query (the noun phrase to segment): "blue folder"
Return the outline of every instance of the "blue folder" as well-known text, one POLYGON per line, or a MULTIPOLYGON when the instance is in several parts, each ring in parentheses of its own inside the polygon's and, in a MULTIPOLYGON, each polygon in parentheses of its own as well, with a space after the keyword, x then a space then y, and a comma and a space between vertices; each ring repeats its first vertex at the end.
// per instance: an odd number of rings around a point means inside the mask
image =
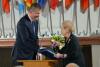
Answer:
POLYGON ((55 55, 55 52, 51 49, 43 47, 41 47, 38 52, 51 59, 57 59, 53 56, 55 55))

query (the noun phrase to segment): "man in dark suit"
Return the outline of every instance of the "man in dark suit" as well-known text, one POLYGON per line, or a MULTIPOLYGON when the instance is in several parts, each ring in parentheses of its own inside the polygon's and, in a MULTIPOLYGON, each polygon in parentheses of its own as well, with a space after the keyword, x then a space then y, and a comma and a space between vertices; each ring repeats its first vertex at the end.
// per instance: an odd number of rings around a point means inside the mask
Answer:
POLYGON ((16 40, 12 53, 12 57, 13 63, 14 66, 19 65, 21 65, 16 61, 19 60, 35 60, 36 59, 36 55, 39 47, 38 42, 38 19, 41 8, 37 3, 33 3, 35 4, 32 4, 30 8, 28 8, 28 14, 27 14, 20 19, 17 25, 17 29, 16 40))

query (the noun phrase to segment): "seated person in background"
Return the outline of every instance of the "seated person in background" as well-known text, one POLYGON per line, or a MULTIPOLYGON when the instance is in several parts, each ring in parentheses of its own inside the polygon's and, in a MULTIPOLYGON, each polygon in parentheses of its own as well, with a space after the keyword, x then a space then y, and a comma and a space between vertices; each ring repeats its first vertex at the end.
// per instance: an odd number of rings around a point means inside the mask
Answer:
POLYGON ((66 22, 65 20, 62 24, 61 32, 64 37, 65 37, 65 45, 60 51, 59 49, 58 53, 54 56, 59 59, 59 58, 64 57, 65 54, 66 56, 66 57, 62 59, 61 60, 58 64, 57 62, 57 65, 54 67, 78 67, 75 65, 78 65, 80 67, 85 67, 85 64, 83 54, 82 54, 79 42, 78 38, 73 34, 72 33, 74 30, 74 26, 72 22, 68 20, 66 22), (75 64, 70 64, 70 63, 74 63, 75 64))

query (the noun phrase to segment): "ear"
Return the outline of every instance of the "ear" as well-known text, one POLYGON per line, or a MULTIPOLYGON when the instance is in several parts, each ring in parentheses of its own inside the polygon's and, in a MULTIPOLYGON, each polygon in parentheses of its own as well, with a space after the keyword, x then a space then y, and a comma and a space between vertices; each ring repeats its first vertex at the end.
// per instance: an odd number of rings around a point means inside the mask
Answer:
POLYGON ((30 14, 31 13, 34 11, 30 10, 30 14))

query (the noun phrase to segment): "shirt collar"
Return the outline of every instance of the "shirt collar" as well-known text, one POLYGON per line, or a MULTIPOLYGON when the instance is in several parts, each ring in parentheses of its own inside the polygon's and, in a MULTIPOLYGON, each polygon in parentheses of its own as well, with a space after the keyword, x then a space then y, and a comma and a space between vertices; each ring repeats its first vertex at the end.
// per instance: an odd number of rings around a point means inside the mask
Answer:
POLYGON ((29 13, 28 16, 31 22, 32 22, 32 20, 30 16, 29 17, 29 13))

